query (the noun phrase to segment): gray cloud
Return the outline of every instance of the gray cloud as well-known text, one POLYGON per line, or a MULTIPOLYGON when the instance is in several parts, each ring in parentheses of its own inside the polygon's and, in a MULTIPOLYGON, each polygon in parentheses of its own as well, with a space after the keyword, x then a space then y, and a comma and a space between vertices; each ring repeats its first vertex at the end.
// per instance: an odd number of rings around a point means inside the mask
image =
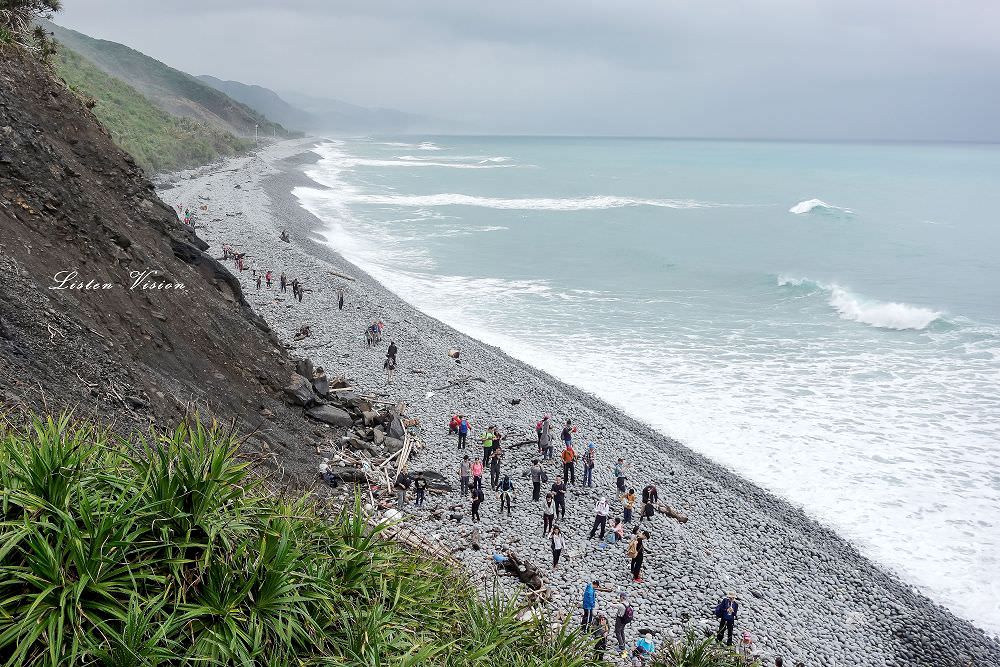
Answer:
POLYGON ((1000 3, 990 0, 812 0, 751 0, 708 3, 665 0, 475 2, 471 0, 286 0, 280 4, 255 0, 177 0, 168 3, 143 0, 68 0, 59 22, 92 35, 123 42, 183 70, 372 105, 386 106, 462 121, 486 132, 532 132, 708 136, 1000 140, 1000 3))

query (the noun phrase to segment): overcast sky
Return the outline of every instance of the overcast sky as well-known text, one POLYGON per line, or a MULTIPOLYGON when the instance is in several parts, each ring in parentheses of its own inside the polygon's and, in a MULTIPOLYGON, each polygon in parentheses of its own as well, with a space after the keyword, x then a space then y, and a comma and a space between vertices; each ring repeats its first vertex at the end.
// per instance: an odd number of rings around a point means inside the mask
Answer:
POLYGON ((456 120, 484 133, 617 134, 705 137, 1000 140, 1000 0, 500 0, 66 0, 57 22, 90 35, 127 44, 184 71, 340 99, 368 106, 382 106, 456 120))

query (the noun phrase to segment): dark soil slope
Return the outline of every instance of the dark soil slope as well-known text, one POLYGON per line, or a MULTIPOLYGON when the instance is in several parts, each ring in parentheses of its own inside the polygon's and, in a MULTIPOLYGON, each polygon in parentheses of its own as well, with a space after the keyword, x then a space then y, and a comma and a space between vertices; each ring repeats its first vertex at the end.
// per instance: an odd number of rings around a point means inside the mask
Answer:
POLYGON ((0 410, 22 406, 33 410, 74 408, 79 413, 113 421, 125 428, 144 427, 151 422, 172 423, 192 408, 222 419, 239 418, 245 431, 261 426, 260 434, 289 461, 311 467, 306 421, 279 400, 292 368, 281 345, 245 304, 238 282, 204 251, 205 246, 154 193, 152 186, 131 158, 119 149, 91 112, 42 65, 10 47, 0 54, 0 410), (111 283, 110 290, 55 289, 54 276, 76 271, 75 283, 111 283), (131 289, 133 272, 158 271, 153 280, 184 288, 131 289), (293 442, 300 451, 285 450, 293 442))

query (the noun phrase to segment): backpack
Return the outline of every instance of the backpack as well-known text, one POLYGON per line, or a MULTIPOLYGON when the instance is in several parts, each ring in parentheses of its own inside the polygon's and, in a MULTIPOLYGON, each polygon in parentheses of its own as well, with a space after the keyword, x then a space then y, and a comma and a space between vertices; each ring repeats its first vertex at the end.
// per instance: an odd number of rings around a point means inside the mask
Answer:
POLYGON ((548 477, 546 472, 542 471, 540 474, 540 481, 544 483, 544 482, 548 482, 548 477))
POLYGON ((627 553, 630 558, 636 558, 638 554, 638 542, 635 538, 629 543, 627 553))
POLYGON ((543 425, 542 421, 538 421, 536 425, 536 433, 541 434, 543 425))
POLYGON ((625 609, 622 619, 623 623, 627 624, 633 621, 634 614, 633 607, 629 604, 625 609))

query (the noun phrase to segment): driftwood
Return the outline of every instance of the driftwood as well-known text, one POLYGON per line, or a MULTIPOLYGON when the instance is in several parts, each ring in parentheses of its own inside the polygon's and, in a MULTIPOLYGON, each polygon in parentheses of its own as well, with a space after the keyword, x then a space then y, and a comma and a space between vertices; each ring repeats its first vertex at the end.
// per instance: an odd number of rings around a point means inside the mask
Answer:
POLYGON ((657 503, 656 508, 657 511, 677 520, 678 523, 685 524, 688 520, 688 516, 679 511, 674 509, 670 506, 661 503, 657 503))
POLYGON ((329 271, 330 274, 344 279, 350 281, 354 281, 356 279, 346 274, 341 273, 336 271, 329 271))
POLYGON ((470 382, 476 381, 486 383, 486 379, 480 377, 469 376, 462 378, 449 380, 447 384, 433 389, 433 391, 439 391, 461 385, 470 382))
POLYGON ((498 565, 507 573, 518 578, 529 590, 529 597, 546 600, 550 599, 551 595, 538 568, 529 561, 521 559, 516 553, 509 551, 504 554, 508 559, 498 565))

